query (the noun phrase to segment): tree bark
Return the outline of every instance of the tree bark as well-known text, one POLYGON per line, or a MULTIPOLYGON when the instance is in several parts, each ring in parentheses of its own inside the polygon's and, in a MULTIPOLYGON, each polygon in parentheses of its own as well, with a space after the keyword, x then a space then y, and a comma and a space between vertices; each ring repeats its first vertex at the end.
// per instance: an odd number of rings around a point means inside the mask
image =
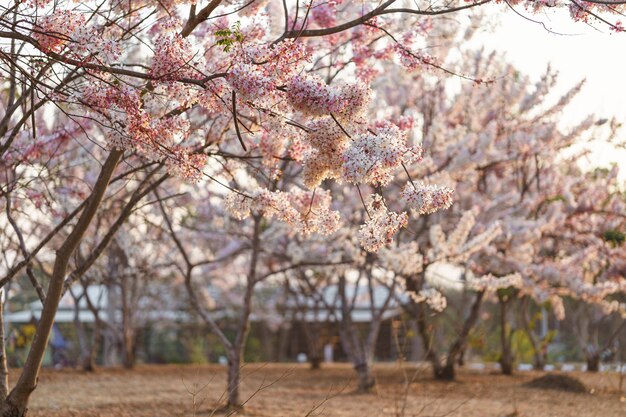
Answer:
POLYGON ((128 299, 128 289, 126 288, 128 277, 122 277, 121 291, 122 295, 122 339, 122 364, 125 369, 133 369, 135 365, 135 329, 133 324, 131 307, 129 306, 128 299))
POLYGON ((543 370, 547 361, 546 354, 543 348, 543 344, 537 338, 532 328, 530 318, 530 299, 527 295, 522 301, 522 311, 521 313, 522 325, 531 345, 533 352, 533 368, 536 370, 543 370))
POLYGON ((6 347, 4 319, 4 289, 0 289, 0 403, 3 403, 8 395, 9 389, 8 368, 7 364, 6 351, 6 347))
POLYGON ((255 214, 252 239, 252 249, 249 269, 247 277, 247 283, 243 303, 243 307, 235 340, 229 353, 228 386, 228 400, 227 407, 237 409, 242 407, 239 390, 240 386, 240 371, 242 363, 243 355, 250 325, 249 320, 251 312, 254 289, 257 282, 257 267, 260 250, 261 216, 255 214))
POLYGON ((446 379, 451 380, 455 378, 454 366, 458 359, 459 355, 465 351, 470 332, 475 326, 478 320, 484 294, 484 292, 478 292, 471 307, 468 315, 464 322, 463 326, 455 341, 452 345, 448 352, 445 365, 438 379, 446 379))
POLYGON ((594 372, 594 373, 599 371, 600 359, 600 355, 596 353, 597 354, 586 355, 587 372, 594 372))
POLYGON ((362 362, 357 364, 354 367, 358 377, 358 391, 363 393, 367 393, 375 387, 375 380, 372 375, 371 366, 365 361, 362 362))
POLYGON ((416 320, 418 330, 422 343, 425 359, 430 362, 433 370, 433 377, 436 379, 454 379, 454 368, 448 369, 444 372, 444 365, 435 350, 434 343, 434 338, 426 320, 426 315, 425 306, 421 303, 416 303, 411 299, 412 307, 412 311, 416 320))
POLYGON ((434 340, 431 333, 428 329, 424 308, 421 303, 416 305, 417 319, 418 328, 426 354, 426 359, 432 364, 433 370, 433 378, 440 380, 455 380, 455 367, 461 354, 465 352, 470 331, 476 324, 478 320, 484 294, 484 292, 477 293, 468 315, 463 324, 463 326, 457 337, 450 347, 444 363, 435 352, 433 346, 434 340))
POLYGON ((64 283, 70 258, 79 244, 97 211, 116 167, 124 152, 117 150, 112 150, 109 154, 100 172, 85 208, 81 214, 75 227, 57 251, 54 266, 42 312, 23 370, 15 386, 0 408, 0 417, 22 417, 26 415, 30 396, 37 386, 39 373, 52 328, 60 300, 63 293, 64 283))
POLYGON ((135 342, 133 334, 127 331, 124 331, 123 340, 123 354, 122 363, 124 368, 130 370, 134 368, 136 362, 135 347, 135 342))
MULTIPOLYGON (((426 311, 423 303, 417 303, 410 297, 408 309, 410 313, 416 321, 419 336, 421 340, 424 353, 424 358, 431 363, 434 379, 454 380, 454 366, 444 369, 445 365, 436 351, 433 334, 429 327, 426 317, 426 311)), ((417 293, 422 289, 422 284, 424 281, 424 271, 416 278, 406 277, 405 284, 407 290, 417 293)))
POLYGON ((80 365, 82 370, 88 372, 94 372, 95 368, 93 350, 86 332, 85 328, 80 320, 80 314, 79 316, 80 309, 79 302, 81 297, 74 297, 70 289, 70 292, 74 299, 74 323, 78 337, 80 353, 80 365))
POLYGON ((358 391, 363 393, 368 392, 375 386, 375 379, 373 378, 371 366, 374 358, 376 345, 384 312, 386 311, 393 296, 395 285, 388 289, 389 293, 381 306, 377 308, 375 304, 373 283, 370 269, 366 271, 368 283, 371 319, 365 340, 362 341, 355 324, 352 319, 352 312, 359 285, 359 280, 355 284, 355 292, 351 303, 348 301, 346 291, 346 278, 342 275, 339 279, 339 288, 342 316, 341 323, 342 329, 340 336, 344 349, 350 358, 359 379, 358 391))
POLYGON ((227 395, 227 408, 232 409, 236 409, 241 408, 240 392, 239 390, 240 386, 241 366, 241 353, 236 353, 229 356, 228 362, 227 395))
POLYGON ((307 343, 308 360, 310 365, 310 370, 319 370, 321 367, 322 358, 323 354, 322 349, 320 325, 316 322, 310 323, 309 324, 304 318, 301 323, 307 343))
POLYGON ((292 325, 284 323, 280 326, 278 334, 278 343, 276 348, 276 352, 275 356, 279 362, 283 362, 287 361, 287 355, 289 338, 291 333, 291 329, 292 325))
POLYGON ((501 350, 501 354, 499 362, 501 367, 501 372, 505 375, 513 375, 513 358, 511 348, 511 341, 507 329, 507 307, 510 300, 499 296, 500 318, 500 332, 501 350))

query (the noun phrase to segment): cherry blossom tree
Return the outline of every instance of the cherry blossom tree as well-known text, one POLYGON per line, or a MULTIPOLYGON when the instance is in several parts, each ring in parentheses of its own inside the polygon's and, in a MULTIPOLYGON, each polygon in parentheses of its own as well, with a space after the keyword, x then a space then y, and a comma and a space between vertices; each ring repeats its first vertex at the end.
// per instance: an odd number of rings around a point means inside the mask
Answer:
MULTIPOLYGON (((44 308, 27 361, 17 383, 0 409, 3 416, 24 416, 36 381, 59 302, 65 290, 97 262, 138 203, 165 181, 210 181, 230 186, 216 173, 225 159, 260 158, 270 181, 282 173, 276 162, 290 158, 302 167, 304 186, 314 189, 326 178, 381 189, 390 184, 400 168, 419 162, 423 149, 408 139, 403 127, 377 115, 372 120, 364 116, 374 97, 368 83, 383 61, 397 60, 401 67, 414 72, 428 67, 446 73, 446 68, 437 59, 417 51, 429 26, 427 18, 487 5, 488 1, 421 7, 390 0, 384 2, 299 4, 258 1, 239 3, 212 0, 202 4, 187 1, 85 2, 34 0, 0 5, 2 102, 5 112, 0 121, 0 149, 3 171, 2 197, 16 197, 16 187, 30 194, 28 205, 48 200, 53 210, 64 190, 76 192, 72 206, 43 236, 12 239, 19 249, 0 282, 5 285, 24 269, 37 289, 29 269, 37 257, 47 253, 53 266, 46 290, 40 285, 44 308), (101 239, 95 250, 70 272, 71 260, 105 199, 130 183, 132 190, 109 231, 101 239), (46 195, 51 172, 63 170, 64 162, 83 151, 88 161, 80 178, 59 176, 50 195, 46 195), (36 172, 45 172, 46 180, 27 181, 36 172), (423 23, 406 32, 407 20, 423 23), (57 152, 69 145, 76 154, 57 152)), ((333 215, 303 221, 303 202, 327 200, 326 192, 296 189, 278 190, 263 185, 251 190, 235 190, 230 205, 239 216, 274 217, 306 232, 337 221, 333 215)), ((369 204, 373 215, 361 230, 361 242, 372 252, 393 240, 393 234, 407 224, 409 211, 390 212, 374 197, 369 204)), ((612 20, 624 5, 609 2, 535 3, 519 2, 540 11, 549 6, 569 7, 573 20, 596 21, 621 31, 621 23, 612 20)), ((435 184, 409 181, 401 194, 407 204, 423 214, 450 205, 450 194, 435 184)), ((14 235, 19 235, 25 220, 15 219, 14 235)), ((15 200, 1 203, 14 215, 15 200)))
MULTIPOLYGON (((561 229, 567 222, 567 209, 558 198, 568 187, 567 171, 584 155, 579 153, 563 159, 562 152, 575 142, 592 134, 597 134, 604 123, 601 119, 590 118, 569 129, 560 128, 558 116, 580 89, 582 84, 577 85, 560 97, 552 94, 558 75, 549 69, 538 82, 533 83, 494 54, 488 55, 483 51, 465 51, 465 63, 456 67, 448 62, 447 68, 458 74, 471 74, 471 78, 485 80, 485 85, 478 87, 462 83, 459 92, 449 96, 450 88, 441 77, 431 78, 423 74, 393 73, 388 83, 382 82, 376 89, 388 94, 387 104, 393 117, 412 116, 422 131, 425 154, 423 161, 408 173, 412 178, 430 178, 455 190, 455 210, 422 217, 421 230, 431 230, 430 242, 422 237, 418 242, 423 255, 428 255, 428 245, 446 241, 442 232, 435 233, 433 243, 433 226, 449 228, 453 225, 449 217, 462 215, 457 210, 480 208, 476 221, 479 231, 486 229, 491 222, 500 221, 502 233, 471 259, 460 259, 474 274, 488 278, 477 289, 498 293, 504 306, 501 316, 505 318, 511 302, 517 301, 517 296, 529 297, 542 304, 549 302, 558 317, 562 317, 563 304, 556 287, 534 272, 550 261, 544 255, 543 239, 561 229), (500 288, 501 278, 520 273, 522 278, 511 281, 515 288, 500 288)), ((503 337, 503 366, 511 370, 510 333, 503 337)), ((461 222, 453 234, 466 237, 473 224, 461 222)), ((432 351, 432 338, 426 335, 424 345, 427 352, 432 351)), ((407 288, 418 294, 422 289, 407 281, 407 288)), ((454 38, 455 27, 448 29, 448 38, 454 38)), ((437 362, 440 355, 431 352, 433 363, 437 362)), ((607 189, 615 188, 607 183, 597 186, 607 189)), ((423 321, 422 334, 430 327, 423 321)), ((501 327, 504 333, 506 326, 505 322, 501 327)))
POLYGON ((539 272, 559 296, 573 299, 571 315, 572 328, 586 361, 588 370, 597 372, 601 354, 609 350, 624 327, 625 306, 623 300, 625 284, 623 233, 625 204, 622 189, 618 180, 618 166, 608 170, 599 169, 585 174, 574 168, 568 177, 567 186, 561 196, 566 206, 566 222, 549 237, 551 253, 557 253, 539 272), (619 318, 604 340, 600 341, 598 330, 603 321, 610 321, 611 317, 619 318))
MULTIPOLYGON (((297 236, 291 225, 295 225, 304 238, 312 233, 327 234, 336 228, 337 217, 329 209, 330 197, 323 192, 298 191, 286 192, 269 190, 251 206, 242 205, 239 194, 226 193, 220 196, 214 195, 204 201, 203 206, 192 209, 169 210, 165 204, 160 205, 165 227, 178 251, 178 256, 172 258, 184 282, 191 305, 201 319, 217 337, 226 352, 228 363, 226 400, 228 408, 238 408, 243 404, 240 395, 241 370, 246 342, 250 327, 250 317, 258 303, 254 300, 259 288, 271 280, 275 281, 289 271, 308 267, 335 263, 329 256, 322 239, 318 238, 316 247, 310 245, 306 260, 289 256, 289 247, 297 236), (228 319, 234 320, 234 335, 230 336, 218 323, 219 313, 224 313, 228 319), (246 209, 250 211, 250 218, 243 220, 241 211, 246 209)), ((272 304, 266 304, 262 310, 268 316, 272 304)), ((287 170, 280 183, 290 176, 287 170)), ((255 182, 254 178, 248 177, 248 182, 255 182)), ((194 193, 194 199, 203 192, 194 193)))

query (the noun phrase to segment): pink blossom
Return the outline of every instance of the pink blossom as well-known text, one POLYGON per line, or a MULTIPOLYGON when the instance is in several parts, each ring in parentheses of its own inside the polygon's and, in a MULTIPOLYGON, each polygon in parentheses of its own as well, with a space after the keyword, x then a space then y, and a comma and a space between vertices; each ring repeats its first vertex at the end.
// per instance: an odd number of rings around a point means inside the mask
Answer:
POLYGON ((420 214, 431 214, 442 209, 447 209, 451 207, 453 201, 452 196, 454 191, 446 187, 440 187, 436 185, 428 185, 420 181, 412 183, 408 181, 401 193, 401 197, 410 207, 414 209, 420 214))

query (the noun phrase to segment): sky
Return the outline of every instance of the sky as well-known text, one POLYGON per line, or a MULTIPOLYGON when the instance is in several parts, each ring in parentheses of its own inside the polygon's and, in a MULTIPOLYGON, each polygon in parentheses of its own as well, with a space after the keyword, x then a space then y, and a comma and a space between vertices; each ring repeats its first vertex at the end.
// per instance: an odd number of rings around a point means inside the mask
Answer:
MULTIPOLYGON (((626 33, 614 33, 600 23, 595 28, 580 22, 573 22, 566 10, 550 10, 549 14, 543 13, 535 15, 517 6, 519 13, 534 20, 543 22, 549 30, 516 14, 510 10, 497 9, 497 24, 494 32, 481 33, 479 40, 488 47, 505 52, 509 60, 518 68, 536 79, 542 74, 549 63, 560 72, 559 79, 560 88, 564 91, 582 79, 586 79, 586 84, 580 94, 563 113, 563 120, 568 124, 574 124, 584 119, 586 115, 593 113, 602 118, 618 117, 626 125, 626 33)), ((605 166, 611 162, 619 162, 622 171, 620 176, 626 181, 626 150, 617 151, 609 145, 594 145, 588 164, 592 166, 605 166)), ((620 133, 626 137, 626 128, 620 133)))

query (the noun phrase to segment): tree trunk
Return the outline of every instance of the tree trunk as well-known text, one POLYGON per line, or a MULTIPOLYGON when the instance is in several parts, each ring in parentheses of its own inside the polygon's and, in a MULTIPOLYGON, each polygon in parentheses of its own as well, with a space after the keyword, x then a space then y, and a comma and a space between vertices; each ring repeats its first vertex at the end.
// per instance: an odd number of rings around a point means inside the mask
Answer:
POLYGON ((26 360, 21 374, 15 386, 0 408, 0 417, 26 417, 28 402, 37 385, 39 373, 52 328, 59 303, 63 293, 64 283, 70 258, 81 241, 99 206, 115 169, 124 152, 113 149, 109 154, 101 170, 98 178, 90 195, 89 200, 72 231, 57 251, 52 274, 40 319, 26 360))
POLYGON ((600 359, 600 355, 596 353, 597 354, 586 355, 587 372, 597 372, 599 371, 600 359))
POLYGON ((501 367, 501 372, 505 375, 512 375, 513 371, 513 359, 511 349, 511 341, 508 333, 507 332, 507 308, 509 301, 499 297, 500 315, 500 330, 501 350, 501 354, 499 362, 501 367))
POLYGON ((229 356, 228 362, 227 393, 227 409, 237 409, 241 408, 240 394, 239 390, 240 386, 241 354, 233 354, 229 356))
POLYGON ((304 320, 302 322, 302 328, 304 332, 307 343, 307 352, 311 370, 318 370, 321 368, 322 356, 323 356, 321 339, 321 333, 318 323, 309 323, 304 320))
POLYGON ((8 369, 6 355, 5 330, 4 321, 4 289, 0 289, 0 403, 3 403, 8 395, 9 390, 8 369))
POLYGON ((467 346, 467 341, 471 330, 476 324, 478 320, 484 294, 484 292, 477 293, 469 313, 457 338, 449 349, 445 365, 437 372, 435 374, 435 379, 453 380, 455 377, 454 367, 459 357, 465 350, 467 346))
POLYGON ((457 360, 457 364, 459 367, 463 367, 465 363, 465 348, 463 348, 459 354, 457 360))
MULTIPOLYGON (((433 376, 436 379, 454 379, 454 371, 452 366, 451 372, 451 376, 444 377, 444 364, 442 364, 440 357, 437 353, 434 343, 434 338, 426 320, 426 313, 424 303, 417 303, 410 298, 409 310, 416 323, 419 336, 422 342, 422 347, 424 351, 424 358, 432 364, 433 376)), ((421 284, 424 280, 424 273, 420 273, 419 279, 406 278, 405 282, 406 290, 418 293, 421 288, 421 284)))
POLYGON ((74 310, 74 323, 78 337, 80 352, 80 363, 82 371, 90 372, 94 372, 95 370, 93 351, 92 347, 88 339, 87 333, 80 319, 79 313, 80 309, 79 304, 80 299, 74 298, 75 303, 74 310))
POLYGON ((375 385, 375 380, 372 375, 371 368, 366 361, 364 361, 354 366, 356 372, 358 377, 358 391, 362 393, 366 393, 370 391, 375 385))
POLYGON ((93 337, 89 346, 89 350, 84 352, 81 359, 81 366, 83 371, 90 372, 95 372, 96 368, 95 357, 96 349, 95 351, 95 346, 97 342, 97 338, 93 337))
MULTIPOLYGON (((117 329, 117 313, 118 301, 120 297, 117 286, 112 283, 109 277, 106 283, 106 295, 105 314, 106 320, 103 321, 107 324, 102 330, 103 356, 103 364, 106 366, 113 366, 119 363, 118 358, 119 333, 117 329)), ((114 270, 113 265, 115 261, 113 256, 109 256, 109 262, 108 271, 114 270)), ((98 311, 92 307, 92 314, 97 315, 98 311)))
POLYGON ((522 325, 531 345, 533 352, 533 369, 538 370, 543 370, 547 361, 546 354, 543 348, 543 344, 536 336, 531 325, 530 316, 530 297, 526 296, 522 301, 521 306, 522 310, 521 313, 522 325))
POLYGON ((264 361, 272 363, 272 362, 276 362, 275 358, 274 345, 275 332, 272 331, 266 321, 260 322, 261 332, 261 342, 263 347, 264 355, 264 361))
POLYGON ((455 368, 454 363, 446 363, 445 364, 437 363, 437 366, 433 366, 433 374, 435 379, 440 380, 444 380, 451 381, 455 380, 455 368))
POLYGON ((126 280, 129 278, 123 278, 122 285, 122 364, 125 369, 133 369, 135 365, 135 331, 132 318, 132 312, 128 302, 127 301, 127 297, 126 280))
POLYGON ((287 324, 283 323, 279 328, 278 339, 278 343, 276 347, 276 351, 275 356, 279 362, 283 362, 287 361, 289 340, 291 333, 290 328, 292 327, 291 324, 287 324))
MULTIPOLYGON (((339 291, 340 295, 342 316, 341 321, 342 331, 340 331, 340 338, 345 350, 352 362, 359 380, 358 389, 359 392, 369 392, 376 384, 371 371, 371 365, 374 359, 376 344, 380 330, 382 315, 388 307, 393 292, 393 288, 389 290, 388 297, 380 308, 376 311, 372 288, 371 269, 368 273, 368 286, 370 290, 370 309, 372 317, 365 341, 362 341, 355 324, 352 319, 352 312, 354 305, 349 306, 346 293, 346 278, 342 275, 339 279, 339 291)), ((358 280, 355 284, 355 296, 358 289, 358 280)))
POLYGON ((135 287, 139 278, 136 274, 129 274, 120 273, 123 266, 129 265, 129 260, 123 249, 119 247, 115 247, 115 252, 118 263, 115 270, 120 274, 120 279, 122 326, 121 330, 122 352, 122 364, 125 369, 133 369, 135 364, 135 329, 133 317, 134 299, 135 287))
POLYGON ((123 341, 123 355, 122 362, 124 368, 129 370, 134 368, 136 362, 134 336, 125 330, 123 341))
POLYGON ((429 331, 428 324, 426 321, 426 314, 424 305, 421 303, 414 303, 411 299, 412 306, 412 310, 414 313, 417 324, 418 332, 422 341, 422 346, 425 353, 424 354, 426 360, 432 364, 433 376, 436 379, 454 379, 453 365, 452 368, 451 377, 443 377, 443 365, 438 354, 436 353, 434 345, 434 338, 431 331, 429 331))
POLYGON ((228 386, 228 402, 227 407, 238 409, 242 407, 239 394, 240 378, 240 371, 246 342, 250 328, 250 317, 252 306, 252 299, 257 279, 256 273, 260 249, 261 217, 255 214, 252 241, 252 250, 247 280, 246 290, 243 301, 243 308, 235 341, 232 345, 232 349, 229 353, 228 386))
POLYGON ((410 354, 407 359, 411 362, 416 362, 420 360, 420 341, 419 332, 416 320, 410 319, 408 322, 409 329, 412 336, 410 338, 410 354))
POLYGON ((533 369, 539 371, 543 371, 545 367, 547 360, 545 353, 541 351, 537 351, 534 353, 533 368, 533 369))

